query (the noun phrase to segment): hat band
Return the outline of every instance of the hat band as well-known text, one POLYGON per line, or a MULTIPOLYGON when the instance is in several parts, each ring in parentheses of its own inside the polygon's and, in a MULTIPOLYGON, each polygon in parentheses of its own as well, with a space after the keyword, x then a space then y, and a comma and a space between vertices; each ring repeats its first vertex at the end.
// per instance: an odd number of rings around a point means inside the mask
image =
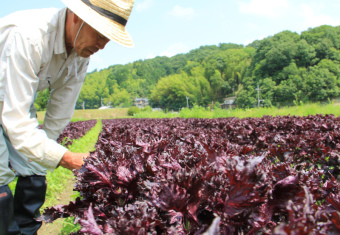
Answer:
POLYGON ((80 0, 87 5, 95 11, 105 17, 117 22, 118 23, 124 26, 127 24, 127 20, 120 16, 114 13, 100 7, 94 5, 88 0, 80 0))

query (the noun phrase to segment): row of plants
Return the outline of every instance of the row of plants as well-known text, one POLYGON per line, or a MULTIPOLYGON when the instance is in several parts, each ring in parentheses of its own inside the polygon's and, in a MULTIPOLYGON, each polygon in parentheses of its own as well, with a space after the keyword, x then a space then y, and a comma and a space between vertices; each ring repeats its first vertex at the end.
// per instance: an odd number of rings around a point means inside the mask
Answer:
MULTIPOLYGON (((88 135, 87 134, 97 125, 97 120, 88 120, 86 121, 70 122, 65 128, 56 141, 66 147, 71 151, 76 152, 85 152, 87 151, 79 148, 83 148, 85 144, 80 144, 85 141, 81 140, 86 134, 87 138, 85 140, 93 135, 92 134, 88 135)), ((53 173, 49 172, 47 173, 46 178, 48 184, 45 201, 43 208, 56 204, 59 199, 60 201, 60 195, 64 190, 66 185, 70 180, 74 179, 74 175, 69 170, 62 167, 58 167, 53 173)), ((89 146, 86 143, 85 146, 89 146)), ((93 149, 89 149, 89 151, 93 149)))
POLYGON ((140 109, 136 107, 130 110, 133 110, 137 108, 136 112, 132 112, 132 115, 135 118, 173 118, 177 117, 184 118, 215 118, 236 117, 240 118, 253 117, 262 117, 266 115, 273 116, 283 116, 292 115, 305 116, 319 114, 333 114, 336 116, 340 116, 339 103, 330 103, 326 104, 316 103, 311 103, 305 104, 301 103, 297 106, 288 106, 279 108, 273 106, 269 107, 265 107, 246 109, 232 108, 234 109, 222 109, 217 105, 210 107, 204 107, 195 105, 191 108, 183 108, 177 112, 170 110, 152 111, 152 109, 147 107, 143 109, 140 109))
POLYGON ((340 120, 332 115, 316 115, 304 117, 293 116, 252 118, 190 119, 129 119, 103 120, 103 128, 96 145, 96 149, 86 161, 82 169, 76 172, 77 181, 75 189, 80 193, 80 197, 66 205, 60 205, 46 209, 40 220, 51 222, 58 218, 75 217, 75 223, 79 223, 81 228, 73 234, 201 234, 209 230, 217 234, 338 234, 340 230, 340 186, 337 178, 339 174, 340 120))
POLYGON ((62 144, 66 147, 68 147, 72 144, 73 140, 78 139, 82 137, 91 129, 96 125, 97 121, 98 120, 93 119, 91 120, 74 122, 70 122, 65 128, 58 138, 57 141, 58 143, 62 144))
MULTIPOLYGON (((52 205, 56 203, 56 199, 58 199, 58 195, 63 192, 65 184, 73 177, 72 173, 68 170, 59 166, 53 173, 49 172, 47 173, 46 177, 48 184, 45 202, 44 207, 52 205)), ((89 121, 70 122, 61 134, 57 141, 59 143, 69 147, 71 151, 77 151, 78 149, 72 148, 72 143, 80 139, 89 132, 89 130, 95 126, 98 120, 87 120, 89 121)), ((10 183, 9 186, 14 195, 16 185, 17 177, 15 180, 10 183)), ((41 124, 38 128, 42 128, 41 124)))
MULTIPOLYGON (((69 145, 69 150, 73 152, 86 152, 95 151, 95 146, 98 139, 98 137, 102 130, 102 121, 98 120, 96 125, 82 137, 76 140, 75 139, 70 147, 69 145)), ((67 218, 62 221, 62 226, 61 230, 58 234, 62 235, 66 235, 79 230, 81 226, 73 224, 73 219, 71 218, 67 218)), ((63 171, 67 171, 67 173, 72 179, 72 188, 73 190, 73 185, 75 182, 75 177, 73 173, 65 168, 60 167, 63 171)), ((78 197, 79 197, 79 192, 75 191, 74 192, 74 193, 69 200, 73 200, 78 197)), ((62 186, 62 188, 70 187, 70 181, 62 186)), ((55 172, 54 171, 51 175, 51 179, 52 177, 54 181, 56 177, 55 172)), ((54 205, 59 204, 55 202, 52 204, 47 205, 47 203, 44 205, 45 207, 54 205)))
MULTIPOLYGON (((41 214, 47 206, 48 207, 58 204, 60 204, 62 200, 65 201, 64 194, 66 188, 71 187, 73 188, 73 183, 75 183, 75 176, 71 171, 63 167, 59 167, 52 172, 48 172, 46 176, 47 183, 47 190, 46 195, 45 202, 40 210, 41 214)), ((94 126, 81 137, 72 140, 72 144, 68 146, 68 149, 73 152, 87 152, 94 151, 94 146, 98 139, 98 136, 102 129, 102 123, 100 119, 94 126)), ((58 226, 62 230, 57 234, 66 235, 70 233, 70 232, 79 230, 79 227, 72 224, 73 221, 64 220, 59 222, 58 226)), ((50 227, 41 227, 43 231, 39 231, 39 233, 51 233, 57 231, 55 226, 52 231, 50 227)), ((74 194, 65 200, 71 200, 79 196, 79 192, 74 192, 74 194)), ((78 126, 87 125, 89 124, 83 124, 83 121, 79 121, 78 126)), ((77 135, 73 133, 69 138, 75 137, 77 135)), ((78 124, 69 123, 68 125, 72 125, 73 126, 78 124)), ((76 129, 71 129, 74 131, 76 129)))

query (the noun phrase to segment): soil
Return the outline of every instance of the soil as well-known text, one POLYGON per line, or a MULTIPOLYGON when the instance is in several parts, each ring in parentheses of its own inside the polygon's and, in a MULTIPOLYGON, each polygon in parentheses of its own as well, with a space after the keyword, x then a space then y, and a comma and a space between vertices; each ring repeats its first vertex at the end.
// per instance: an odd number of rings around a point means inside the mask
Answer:
MULTIPOLYGON (((59 235, 62 228, 62 226, 63 220, 59 219, 51 223, 49 223, 45 224, 44 221, 38 232, 38 235, 59 235)), ((67 185, 64 191, 60 196, 61 197, 57 198, 58 202, 55 204, 68 204, 72 199, 70 197, 76 193, 73 190, 73 186, 75 182, 75 180, 74 179, 70 179, 68 183, 65 185, 67 185)))

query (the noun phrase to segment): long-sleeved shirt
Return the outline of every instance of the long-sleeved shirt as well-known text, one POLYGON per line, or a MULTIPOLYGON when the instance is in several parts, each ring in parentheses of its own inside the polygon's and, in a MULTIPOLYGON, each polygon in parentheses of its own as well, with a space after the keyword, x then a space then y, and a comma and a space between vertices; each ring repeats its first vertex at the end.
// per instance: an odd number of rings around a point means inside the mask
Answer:
POLYGON ((69 122, 73 114, 77 98, 85 78, 89 59, 77 56, 74 49, 68 56, 65 44, 65 32, 66 8, 60 10, 51 8, 47 9, 20 11, 0 19, 0 103, 1 123, 13 146, 29 160, 32 160, 51 171, 56 168, 67 149, 55 141, 69 122), (51 94, 48 102, 43 126, 43 130, 37 128, 39 124, 35 116, 31 114, 36 93, 47 88, 51 88, 51 94))

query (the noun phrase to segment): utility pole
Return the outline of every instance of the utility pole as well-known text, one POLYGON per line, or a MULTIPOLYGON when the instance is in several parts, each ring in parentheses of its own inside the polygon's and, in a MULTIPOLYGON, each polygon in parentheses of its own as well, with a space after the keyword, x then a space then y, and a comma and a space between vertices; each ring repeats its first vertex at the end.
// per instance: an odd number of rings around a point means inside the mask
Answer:
POLYGON ((189 97, 186 97, 187 101, 187 107, 189 110, 189 102, 188 104, 189 97))
POLYGON ((82 108, 83 106, 83 110, 85 110, 85 101, 83 101, 82 108))
POLYGON ((103 107, 103 98, 101 98, 101 107, 103 107))
POLYGON ((260 102, 265 100, 260 100, 260 92, 261 88, 260 90, 259 85, 257 85, 257 89, 256 89, 258 92, 258 107, 260 107, 260 102))

